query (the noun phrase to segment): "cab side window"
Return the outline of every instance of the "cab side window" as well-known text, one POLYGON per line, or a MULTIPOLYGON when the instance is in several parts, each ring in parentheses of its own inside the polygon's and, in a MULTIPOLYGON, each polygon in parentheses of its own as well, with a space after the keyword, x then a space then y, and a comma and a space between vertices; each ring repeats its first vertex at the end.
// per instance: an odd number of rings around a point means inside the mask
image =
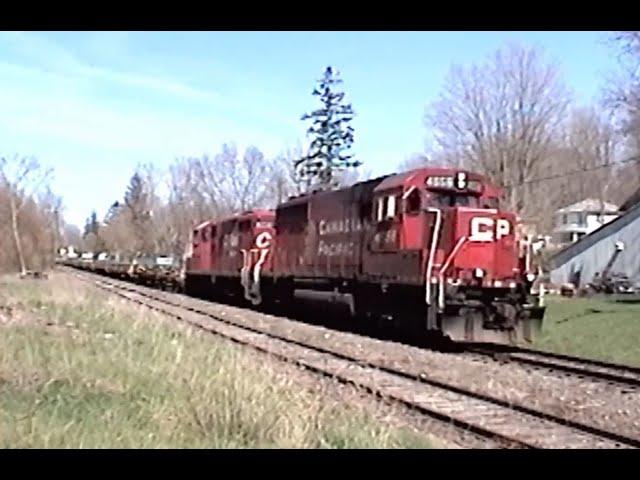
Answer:
POLYGON ((386 196, 382 196, 377 199, 375 213, 376 211, 376 215, 375 219, 378 223, 384 220, 385 211, 386 209, 386 196))
POLYGON ((387 206, 385 219, 391 219, 395 218, 396 214, 396 196, 390 194, 387 198, 387 206))
POLYGON ((404 210, 405 214, 412 215, 419 213, 421 205, 421 196, 420 192, 417 188, 413 188, 408 194, 405 199, 405 206, 404 210))
POLYGON ((394 219, 398 217, 400 213, 400 209, 399 206, 402 198, 398 195, 385 195, 378 198, 375 203, 374 213, 376 222, 382 222, 394 219))

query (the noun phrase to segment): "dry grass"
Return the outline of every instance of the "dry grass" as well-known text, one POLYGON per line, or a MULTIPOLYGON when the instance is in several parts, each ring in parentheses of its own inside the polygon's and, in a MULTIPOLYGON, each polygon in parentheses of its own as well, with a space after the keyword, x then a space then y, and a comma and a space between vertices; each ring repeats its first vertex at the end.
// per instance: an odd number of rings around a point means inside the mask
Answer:
POLYGON ((0 280, 0 448, 308 448, 429 447, 425 438, 407 430, 391 428, 354 407, 339 404, 300 388, 295 379, 276 374, 269 362, 257 363, 256 357, 237 347, 175 324, 152 312, 106 295, 66 275, 55 275, 47 281, 23 280, 0 280))

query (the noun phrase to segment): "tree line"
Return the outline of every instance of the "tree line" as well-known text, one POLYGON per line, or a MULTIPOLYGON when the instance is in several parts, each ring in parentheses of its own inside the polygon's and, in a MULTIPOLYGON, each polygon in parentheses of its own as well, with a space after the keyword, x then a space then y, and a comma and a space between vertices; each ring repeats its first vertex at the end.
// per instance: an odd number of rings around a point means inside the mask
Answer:
POLYGON ((55 257, 56 248, 60 243, 59 233, 62 220, 62 199, 53 193, 49 185, 52 174, 51 170, 41 165, 36 158, 16 156, 0 158, 0 226, 0 271, 18 271, 25 275, 31 269, 42 270, 49 266, 55 257))
POLYGON ((257 208, 273 208, 290 197, 305 192, 343 187, 369 175, 356 169, 362 164, 349 152, 354 140, 354 129, 349 125, 355 113, 339 87, 342 82, 338 71, 328 66, 311 94, 319 99, 319 107, 301 116, 301 120, 312 122, 307 131, 312 140, 306 149, 299 145, 276 158, 268 158, 257 146, 249 146, 242 153, 232 144, 224 144, 216 155, 176 159, 165 172, 160 172, 151 165, 141 165, 137 167, 121 200, 115 200, 103 220, 99 221, 95 212, 87 219, 83 235, 83 247, 94 252, 105 250, 129 259, 145 254, 164 254, 180 258, 184 252, 192 228, 204 220, 218 219, 231 214, 257 208))
MULTIPOLYGON (((452 65, 437 100, 426 106, 424 121, 428 136, 424 152, 400 163, 399 170, 426 165, 452 165, 480 172, 505 189, 505 208, 515 211, 527 222, 536 226, 539 232, 550 232, 555 209, 589 197, 620 204, 640 186, 640 32, 619 32, 612 35, 611 42, 618 54, 618 70, 613 72, 599 100, 592 105, 579 105, 562 77, 560 68, 536 48, 511 44, 472 65, 452 65)), ((0 160, 0 222, 4 227, 0 235, 0 270, 24 270, 49 266, 59 245, 73 245, 84 250, 113 252, 128 257, 149 253, 182 256, 192 228, 203 221, 258 207, 268 208, 305 191, 337 188, 370 176, 351 152, 356 136, 350 123, 356 113, 345 97, 339 72, 328 66, 311 93, 319 102, 318 107, 300 118, 308 122, 308 145, 299 144, 275 158, 269 158, 255 145, 240 152, 234 144, 224 144, 216 155, 178 158, 163 172, 152 165, 138 165, 121 197, 115 199, 102 219, 94 211, 81 230, 64 222, 62 199, 49 188, 51 172, 34 159, 17 156, 0 160)))
POLYGON ((465 66, 454 65, 449 72, 440 96, 426 108, 425 125, 432 134, 425 152, 404 162, 401 168, 410 168, 428 164, 464 167, 484 174, 506 190, 506 203, 504 207, 518 213, 524 221, 536 226, 539 232, 549 232, 553 226, 553 211, 588 197, 620 205, 640 187, 640 32, 619 32, 610 40, 620 53, 618 58, 620 67, 593 105, 578 105, 562 77, 558 65, 548 60, 539 49, 510 44, 480 62, 465 66))

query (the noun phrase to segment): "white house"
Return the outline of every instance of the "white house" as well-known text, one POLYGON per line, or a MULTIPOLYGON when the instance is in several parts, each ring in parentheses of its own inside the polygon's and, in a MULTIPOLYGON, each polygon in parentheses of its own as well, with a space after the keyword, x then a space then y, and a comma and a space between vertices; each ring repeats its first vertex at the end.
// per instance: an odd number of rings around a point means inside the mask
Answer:
POLYGON ((552 233, 552 240, 554 244, 559 246, 566 245, 573 243, 619 217, 620 214, 618 206, 595 199, 587 199, 582 201, 557 210, 555 214, 555 227, 552 233))

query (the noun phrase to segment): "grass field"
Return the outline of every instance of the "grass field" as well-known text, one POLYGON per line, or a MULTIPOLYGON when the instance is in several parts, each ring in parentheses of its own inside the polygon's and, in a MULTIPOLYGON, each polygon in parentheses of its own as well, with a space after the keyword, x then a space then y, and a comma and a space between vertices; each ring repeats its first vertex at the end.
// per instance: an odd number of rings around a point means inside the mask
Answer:
MULTIPOLYGON (((270 362, 262 362, 237 347, 166 320, 152 312, 110 297, 72 278, 56 275, 45 281, 0 278, 0 448, 270 448, 277 447, 308 448, 383 448, 430 447, 430 440, 410 430, 393 427, 354 407, 301 388, 295 379, 278 373, 270 362)), ((640 365, 640 304, 613 303, 600 299, 549 298, 546 322, 536 348, 624 363, 640 365)))
POLYGON ((0 448, 265 448, 280 447, 305 448, 430 447, 425 437, 409 430, 394 428, 353 406, 345 405, 300 387, 295 379, 276 374, 269 362, 260 362, 240 348, 161 319, 158 315, 104 295, 75 280, 55 275, 47 281, 0 280, 0 448))
POLYGON ((548 308, 543 329, 543 334, 535 346, 541 349, 640 366, 640 303, 618 303, 601 298, 575 298, 547 297, 548 308))

